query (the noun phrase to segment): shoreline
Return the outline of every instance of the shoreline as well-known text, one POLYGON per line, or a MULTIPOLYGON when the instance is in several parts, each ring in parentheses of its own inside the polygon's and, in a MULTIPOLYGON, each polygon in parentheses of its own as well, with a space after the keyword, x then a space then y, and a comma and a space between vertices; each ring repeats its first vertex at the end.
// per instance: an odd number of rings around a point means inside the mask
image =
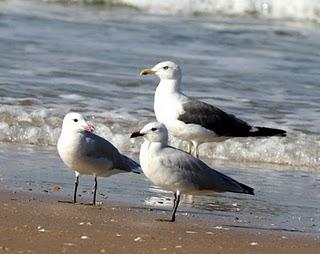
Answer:
POLYGON ((0 211, 0 253, 6 251, 12 253, 44 253, 49 250, 53 253, 193 253, 290 253, 318 253, 320 246, 319 235, 293 232, 245 228, 247 227, 224 226, 229 218, 214 218, 214 212, 210 216, 210 220, 206 219, 207 215, 189 213, 183 216, 181 211, 177 215, 176 223, 160 222, 155 219, 168 217, 171 212, 155 208, 133 207, 119 203, 107 203, 94 207, 89 205, 58 203, 58 197, 22 192, 12 192, 0 191, 0 197, 2 201, 0 211))

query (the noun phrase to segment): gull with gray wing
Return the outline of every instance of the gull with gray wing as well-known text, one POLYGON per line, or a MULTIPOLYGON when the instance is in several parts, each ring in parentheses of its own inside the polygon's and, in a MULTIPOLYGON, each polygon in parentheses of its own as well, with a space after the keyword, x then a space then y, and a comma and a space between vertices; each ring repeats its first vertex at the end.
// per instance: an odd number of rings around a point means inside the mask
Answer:
POLYGON ((141 147, 140 152, 140 161, 142 170, 147 178, 156 185, 166 190, 174 191, 174 204, 170 221, 175 221, 175 214, 179 204, 181 193, 186 194, 204 194, 210 192, 231 192, 249 194, 254 195, 254 189, 231 178, 213 169, 199 159, 181 150, 168 146, 168 131, 164 124, 157 122, 153 122, 144 126, 140 131, 132 133, 131 138, 142 136, 144 137, 144 142, 141 147))
POLYGON ((76 177, 74 189, 73 203, 76 203, 78 183, 79 183, 79 175, 93 175, 95 183, 94 187, 93 206, 96 202, 97 180, 97 176, 107 177, 119 173, 127 173, 129 172, 140 173, 140 165, 131 159, 119 152, 118 149, 105 139, 93 133, 94 128, 86 122, 81 114, 72 112, 67 114, 64 118, 60 137, 57 145, 58 153, 65 164, 74 171, 75 171, 76 177))

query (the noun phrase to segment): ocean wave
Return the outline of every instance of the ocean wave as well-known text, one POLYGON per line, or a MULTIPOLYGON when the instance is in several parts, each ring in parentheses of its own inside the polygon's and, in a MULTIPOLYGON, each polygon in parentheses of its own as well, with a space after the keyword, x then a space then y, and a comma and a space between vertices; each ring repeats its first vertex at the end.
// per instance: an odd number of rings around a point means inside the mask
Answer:
MULTIPOLYGON (((0 142, 5 142, 19 144, 27 144, 43 146, 55 146, 60 135, 63 117, 59 109, 50 109, 42 108, 35 110, 25 109, 21 106, 7 105, 1 105, 0 110, 0 142)), ((128 126, 134 126, 135 118, 129 116, 125 111, 123 114, 118 110, 113 112, 97 113, 86 120, 94 124, 97 133, 111 141, 124 150, 130 149, 125 144, 124 140, 130 135, 125 132, 128 126)))
POLYGON ((281 165, 286 166, 305 167, 313 168, 315 171, 319 170, 320 164, 320 135, 312 134, 307 134, 294 131, 296 132, 289 132, 287 137, 251 138, 235 138, 227 140, 221 143, 216 143, 204 144, 200 149, 200 153, 211 159, 218 159, 242 162, 264 163, 281 165))
POLYGON ((248 0, 191 0, 183 0, 179 1, 171 0, 165 0, 161 1, 153 0, 43 0, 41 1, 52 3, 76 4, 99 5, 108 8, 121 7, 130 8, 156 14, 183 15, 190 15, 197 16, 201 15, 238 16, 252 16, 276 19, 300 20, 307 21, 320 22, 320 0, 311 0, 307 1, 301 0, 254 0, 256 1, 248 0))
MULTIPOLYGON (((200 155, 211 163, 215 164, 218 160, 230 163, 266 163, 294 167, 301 170, 305 169, 315 171, 319 170, 320 162, 320 135, 297 132, 289 132, 288 137, 282 138, 278 137, 264 138, 235 138, 217 143, 208 143, 200 146, 200 155)), ((41 146, 55 146, 60 135, 63 116, 57 111, 44 108, 32 111, 27 111, 22 106, 1 106, 0 111, 0 143, 29 144, 41 146)), ((96 133, 107 139, 124 152, 131 153, 138 153, 142 140, 131 140, 129 137, 130 133, 142 127, 145 123, 139 122, 133 118, 125 121, 117 121, 121 118, 118 111, 113 114, 92 116, 89 121, 96 127, 96 133)), ((172 145, 186 150, 187 143, 173 138, 171 142, 172 145)))
POLYGON ((37 110, 30 112, 24 111, 20 106, 16 106, 10 105, 11 106, 1 105, 0 112, 0 142, 7 142, 21 144, 46 145, 55 145, 59 136, 60 132, 60 128, 62 121, 60 117, 50 115, 50 111, 43 109, 37 110))

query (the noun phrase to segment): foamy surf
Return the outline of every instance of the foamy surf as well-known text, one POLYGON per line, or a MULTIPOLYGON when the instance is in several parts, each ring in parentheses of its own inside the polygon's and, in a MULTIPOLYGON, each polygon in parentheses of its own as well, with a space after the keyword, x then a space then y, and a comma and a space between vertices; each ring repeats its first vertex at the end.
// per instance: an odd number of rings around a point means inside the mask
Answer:
MULTIPOLYGON (((300 170, 306 169, 307 170, 317 171, 320 164, 320 135, 310 134, 294 131, 289 131, 288 136, 284 138, 280 137, 260 138, 235 138, 217 143, 208 143, 200 146, 200 155, 213 163, 217 160, 236 162, 268 163, 296 167, 300 170)), ((0 142, 4 142, 42 146, 55 146, 61 131, 62 117, 56 110, 40 109, 29 112, 20 107, 14 106, 2 106, 0 110, 0 142)), ((129 140, 130 133, 138 129, 147 121, 139 122, 136 117, 127 118, 127 114, 120 115, 118 111, 105 114, 92 115, 86 118, 96 127, 96 133, 107 139, 113 143, 123 152, 138 153, 140 148, 141 141, 129 140)), ((177 139, 171 138, 171 144, 186 150, 187 144, 177 139)))

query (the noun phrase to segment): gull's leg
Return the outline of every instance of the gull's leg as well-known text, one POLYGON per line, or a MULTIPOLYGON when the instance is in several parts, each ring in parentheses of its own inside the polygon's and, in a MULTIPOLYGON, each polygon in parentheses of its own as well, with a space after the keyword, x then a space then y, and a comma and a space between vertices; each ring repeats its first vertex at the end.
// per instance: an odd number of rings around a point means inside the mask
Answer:
POLYGON ((175 220, 175 214, 177 209, 180 202, 180 192, 178 189, 174 194, 173 209, 172 207, 171 219, 156 219, 157 221, 166 222, 174 222, 175 220))
POLYGON ((97 184, 97 177, 98 176, 94 175, 94 182, 95 180, 94 189, 93 204, 94 205, 96 205, 96 198, 97 184))
POLYGON ((192 142, 188 141, 187 152, 187 153, 192 154, 192 142))
POLYGON ((173 208, 170 222, 174 222, 175 220, 175 214, 177 209, 180 202, 180 192, 178 189, 174 194, 174 204, 173 208))
POLYGON ((63 203, 71 203, 75 204, 76 202, 77 195, 77 191, 79 183, 79 179, 80 173, 76 171, 75 173, 76 177, 74 184, 74 190, 73 199, 72 201, 68 200, 69 201, 62 200, 58 200, 58 202, 63 203))
POLYGON ((193 155, 197 158, 199 158, 199 148, 198 150, 199 144, 196 142, 192 141, 194 148, 194 154, 193 155))
POLYGON ((175 191, 174 193, 174 197, 173 204, 173 208, 171 209, 174 209, 176 200, 177 200, 177 195, 175 191))
POLYGON ((80 175, 77 171, 76 173, 76 177, 74 185, 74 190, 73 203, 76 203, 77 193, 78 186, 79 182, 79 175, 80 175))

